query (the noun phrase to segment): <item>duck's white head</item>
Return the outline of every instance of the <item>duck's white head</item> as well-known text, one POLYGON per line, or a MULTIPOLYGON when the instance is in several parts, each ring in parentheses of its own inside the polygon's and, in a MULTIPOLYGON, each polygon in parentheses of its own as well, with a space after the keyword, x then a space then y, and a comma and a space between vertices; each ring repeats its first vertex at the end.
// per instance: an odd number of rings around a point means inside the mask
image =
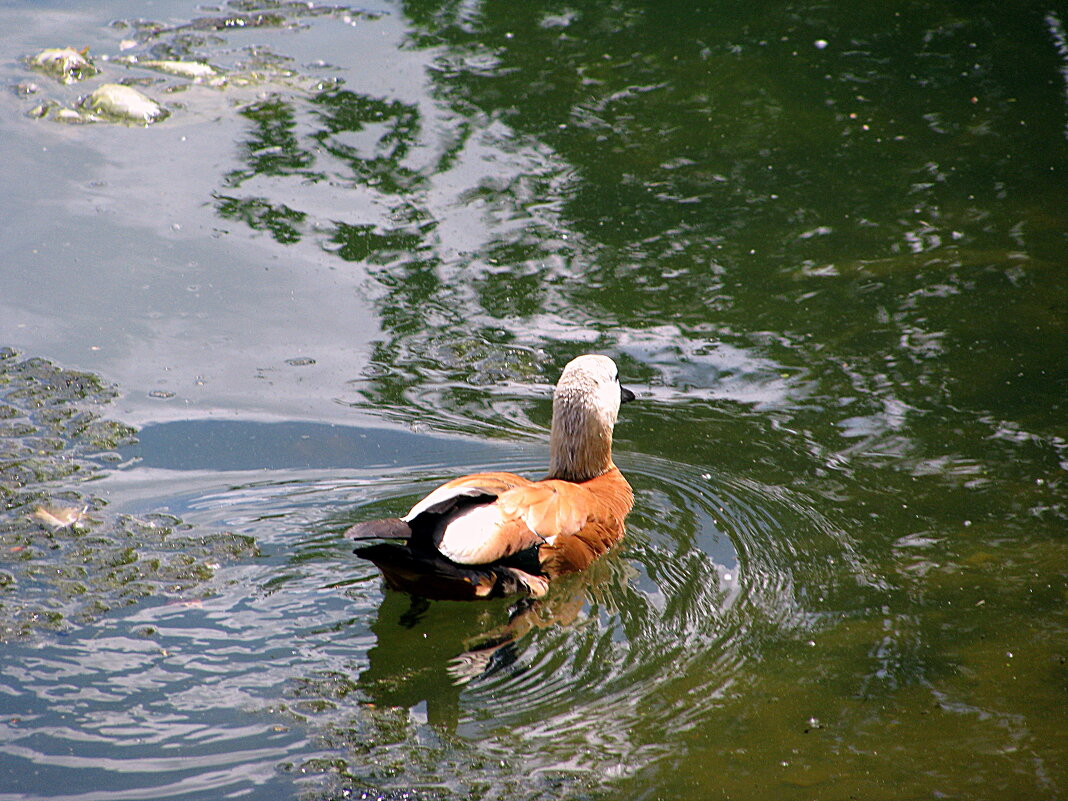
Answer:
POLYGON ((554 391, 552 424, 550 439, 550 477, 576 481, 588 480, 612 469, 612 435, 620 404, 633 399, 635 395, 620 385, 617 367, 607 356, 587 354, 576 358, 566 365, 554 391))

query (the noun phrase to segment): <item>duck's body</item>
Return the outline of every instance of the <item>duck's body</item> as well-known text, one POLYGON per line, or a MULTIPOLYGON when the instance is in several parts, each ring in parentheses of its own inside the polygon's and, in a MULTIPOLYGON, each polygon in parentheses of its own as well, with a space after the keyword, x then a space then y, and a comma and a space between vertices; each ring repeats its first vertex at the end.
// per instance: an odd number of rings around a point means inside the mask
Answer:
POLYGON ((611 453, 612 433, 620 403, 635 397, 619 385, 615 364, 608 357, 588 355, 573 360, 565 368, 554 394, 549 477, 536 482, 511 473, 491 472, 468 475, 443 484, 419 502, 403 517, 358 523, 345 533, 355 539, 403 539, 404 544, 388 543, 359 547, 355 553, 376 563, 391 587, 428 598, 469 599, 495 597, 522 592, 538 597, 546 594, 551 577, 584 569, 624 536, 624 519, 634 503, 631 487, 613 463, 611 453))

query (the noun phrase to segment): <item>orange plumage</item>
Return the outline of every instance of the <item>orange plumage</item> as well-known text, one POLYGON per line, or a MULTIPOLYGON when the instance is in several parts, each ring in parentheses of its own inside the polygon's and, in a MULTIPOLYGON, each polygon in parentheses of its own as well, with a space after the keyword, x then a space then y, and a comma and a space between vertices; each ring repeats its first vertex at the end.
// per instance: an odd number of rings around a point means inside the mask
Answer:
POLYGON ((620 404, 635 397, 619 385, 615 364, 605 356, 585 355, 567 364, 554 393, 550 476, 537 482, 506 472, 477 473, 446 482, 416 504, 406 516, 355 524, 345 534, 354 539, 404 539, 404 544, 388 543, 360 547, 354 552, 378 565, 390 587, 429 598, 466 599, 494 597, 522 592, 541 598, 554 576, 587 568, 593 560, 607 552, 624 535, 624 520, 633 505, 632 489, 611 459, 612 433, 620 404))

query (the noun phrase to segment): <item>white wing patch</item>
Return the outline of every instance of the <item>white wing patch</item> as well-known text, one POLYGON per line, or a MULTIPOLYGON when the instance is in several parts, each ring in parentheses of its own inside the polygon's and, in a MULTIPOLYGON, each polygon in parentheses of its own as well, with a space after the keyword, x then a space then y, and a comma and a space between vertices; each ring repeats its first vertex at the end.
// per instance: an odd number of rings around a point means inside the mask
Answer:
POLYGON ((483 564, 494 560, 499 557, 500 546, 490 535, 502 526, 503 520, 500 510, 494 503, 469 507, 450 519, 441 531, 435 532, 435 543, 442 554, 452 561, 462 564, 483 564))

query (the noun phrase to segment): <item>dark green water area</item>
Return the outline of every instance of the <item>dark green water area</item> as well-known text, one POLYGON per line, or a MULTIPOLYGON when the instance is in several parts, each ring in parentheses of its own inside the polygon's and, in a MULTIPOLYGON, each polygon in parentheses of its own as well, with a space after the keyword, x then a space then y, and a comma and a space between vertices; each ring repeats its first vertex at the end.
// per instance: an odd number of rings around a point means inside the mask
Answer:
POLYGON ((230 798, 581 801, 680 799, 1068 799, 1068 10, 1030 2, 387 2, 358 5, 244 1, 12 1, 0 6, 0 716, 0 801, 230 798), (616 433, 616 460, 637 492, 624 543, 532 607, 418 601, 389 590, 339 535, 353 521, 402 512, 439 481, 478 469, 545 471, 552 386, 567 360, 585 351, 612 355, 639 401, 624 407, 616 433), (102 113, 88 95, 100 92, 128 104, 102 113), (507 643, 481 662, 472 654, 487 643, 507 643))

